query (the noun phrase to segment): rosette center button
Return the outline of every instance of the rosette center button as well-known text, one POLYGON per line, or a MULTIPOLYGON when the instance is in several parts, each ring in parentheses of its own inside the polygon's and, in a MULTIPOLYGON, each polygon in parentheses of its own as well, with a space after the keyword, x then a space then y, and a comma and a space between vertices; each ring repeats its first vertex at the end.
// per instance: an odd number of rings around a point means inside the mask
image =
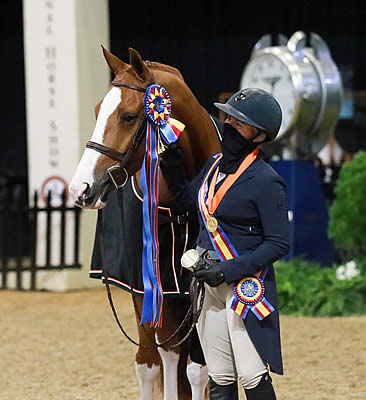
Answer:
POLYGON ((246 284, 245 287, 244 292, 245 290, 246 295, 251 296, 253 296, 256 292, 256 288, 253 283, 250 282, 246 284))

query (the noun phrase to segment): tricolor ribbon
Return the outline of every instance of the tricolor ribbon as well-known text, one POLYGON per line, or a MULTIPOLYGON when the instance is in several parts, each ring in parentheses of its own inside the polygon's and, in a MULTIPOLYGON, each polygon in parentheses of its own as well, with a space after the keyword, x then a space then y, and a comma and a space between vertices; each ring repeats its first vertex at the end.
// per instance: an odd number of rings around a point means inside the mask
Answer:
POLYGON ((163 293, 160 276, 159 259, 158 220, 159 178, 159 167, 158 156, 162 143, 161 138, 168 144, 177 141, 185 126, 184 124, 170 117, 171 109, 171 102, 168 94, 164 88, 158 85, 151 85, 146 89, 144 101, 144 109, 147 120, 146 145, 146 149, 141 172, 141 177, 140 181, 143 194, 143 241, 142 270, 144 289, 144 294, 142 314, 140 324, 149 321, 152 327, 161 327, 162 323, 163 297, 163 293))
MULTIPOLYGON (((267 267, 253 276, 244 278, 234 285, 234 299, 230 307, 244 319, 250 309, 260 321, 275 310, 264 296, 265 289, 264 286, 264 279, 269 267, 267 267)), ((210 191, 208 182, 211 176, 216 181, 219 164, 222 158, 222 154, 217 154, 213 163, 206 174, 204 178, 198 194, 198 199, 199 209, 208 234, 212 244, 221 261, 225 261, 237 257, 238 253, 221 227, 217 223, 217 228, 213 233, 208 229, 207 222, 212 214, 212 200, 209 196, 210 191)), ((237 177, 229 176, 228 178, 231 185, 238 177, 255 159, 258 152, 251 153, 252 159, 245 159, 239 168, 237 177)), ((230 186, 229 186, 216 203, 216 207, 230 186)))
POLYGON ((258 275, 241 279, 234 287, 234 298, 230 307, 244 319, 250 309, 260 321, 274 311, 274 308, 264 296, 265 290, 264 283, 264 279, 268 269, 268 267, 260 271, 258 275))

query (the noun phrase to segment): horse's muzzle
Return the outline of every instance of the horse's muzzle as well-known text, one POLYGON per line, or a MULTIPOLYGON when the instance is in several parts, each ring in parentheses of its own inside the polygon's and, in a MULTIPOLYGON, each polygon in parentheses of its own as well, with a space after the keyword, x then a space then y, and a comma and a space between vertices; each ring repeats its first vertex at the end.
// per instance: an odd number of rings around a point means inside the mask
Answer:
POLYGON ((109 175, 105 175, 100 181, 92 184, 92 186, 88 186, 75 202, 75 205, 83 208, 94 209, 99 209, 104 207, 106 203, 108 195, 114 188, 114 187, 109 178, 109 175))

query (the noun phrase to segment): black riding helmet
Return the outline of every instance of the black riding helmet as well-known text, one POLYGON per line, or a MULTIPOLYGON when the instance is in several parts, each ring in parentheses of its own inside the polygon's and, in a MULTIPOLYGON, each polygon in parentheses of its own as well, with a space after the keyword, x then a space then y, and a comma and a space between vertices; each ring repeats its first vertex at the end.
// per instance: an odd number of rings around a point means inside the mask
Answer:
POLYGON ((226 103, 213 103, 217 108, 240 121, 257 128, 264 132, 266 136, 265 142, 273 141, 276 137, 280 128, 282 120, 282 112, 279 104, 273 96, 267 92, 261 89, 248 88, 239 91, 229 98, 226 103))

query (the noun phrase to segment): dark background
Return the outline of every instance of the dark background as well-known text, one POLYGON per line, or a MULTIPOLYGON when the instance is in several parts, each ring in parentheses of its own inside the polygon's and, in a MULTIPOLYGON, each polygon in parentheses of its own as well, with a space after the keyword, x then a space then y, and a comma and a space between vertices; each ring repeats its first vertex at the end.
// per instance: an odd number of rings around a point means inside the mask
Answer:
MULTIPOLYGON (((263 2, 211 1, 196 1, 193 7, 180 2, 124 2, 120 0, 110 0, 110 31, 111 43, 106 45, 123 60, 128 61, 128 47, 134 47, 147 60, 162 62, 177 67, 182 73, 187 83, 199 100, 211 113, 216 114, 212 104, 222 92, 237 91, 242 72, 256 41, 266 33, 282 33, 290 37, 295 31, 316 32, 325 40, 337 65, 353 67, 353 89, 359 91, 366 89, 366 1, 345 1, 338 5, 332 1, 309 2, 305 1, 291 1, 272 2, 272 7, 263 2)), ((23 43, 22 0, 8 0, 3 2, 0 20, 2 61, 0 65, 1 71, 1 133, 0 181, 27 180, 26 132, 23 43)), ((349 129, 353 129, 352 122, 349 129)))

